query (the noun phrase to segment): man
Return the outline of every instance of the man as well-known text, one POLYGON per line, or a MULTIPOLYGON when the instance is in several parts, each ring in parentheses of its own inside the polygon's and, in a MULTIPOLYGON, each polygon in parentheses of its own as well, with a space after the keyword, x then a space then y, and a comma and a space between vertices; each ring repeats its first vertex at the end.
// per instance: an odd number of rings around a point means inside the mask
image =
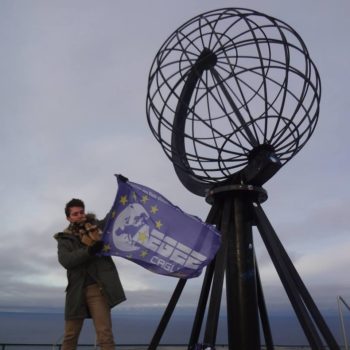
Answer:
POLYGON ((65 330, 62 350, 76 350, 79 336, 85 318, 92 318, 97 336, 97 340, 101 350, 115 350, 112 328, 111 311, 112 307, 126 300, 116 267, 111 257, 98 255, 104 247, 101 238, 102 229, 108 216, 103 221, 98 221, 93 214, 85 214, 85 203, 79 199, 73 199, 66 204, 65 211, 66 217, 70 224, 63 232, 58 233, 54 236, 58 244, 58 259, 60 263, 67 271, 68 284, 66 290, 65 315, 65 330))

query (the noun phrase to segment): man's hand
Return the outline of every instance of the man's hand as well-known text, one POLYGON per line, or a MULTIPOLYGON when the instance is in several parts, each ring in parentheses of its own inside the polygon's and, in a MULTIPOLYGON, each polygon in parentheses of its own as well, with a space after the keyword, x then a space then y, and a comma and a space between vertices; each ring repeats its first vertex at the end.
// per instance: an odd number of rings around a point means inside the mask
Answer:
POLYGON ((81 238, 81 242, 86 245, 90 247, 95 244, 96 241, 91 238, 88 234, 84 234, 81 238))
POLYGON ((95 255, 100 252, 103 248, 104 247, 104 243, 101 239, 100 241, 96 241, 93 245, 89 246, 88 249, 89 255, 95 255))
POLYGON ((124 176, 120 174, 117 174, 117 178, 121 181, 126 182, 128 182, 128 178, 127 178, 124 176))

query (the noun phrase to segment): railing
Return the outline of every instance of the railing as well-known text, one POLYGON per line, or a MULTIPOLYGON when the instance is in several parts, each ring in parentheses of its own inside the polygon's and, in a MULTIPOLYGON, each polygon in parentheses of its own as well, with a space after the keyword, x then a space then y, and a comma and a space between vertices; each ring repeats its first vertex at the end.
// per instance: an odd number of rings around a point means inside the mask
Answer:
POLYGON ((348 342, 345 328, 344 319, 344 318, 341 305, 343 304, 350 312, 350 308, 349 306, 344 299, 340 296, 337 297, 339 314, 341 325, 344 341, 345 350, 349 350, 348 346, 348 342))
MULTIPOLYGON (((0 343, 0 350, 14 350, 20 348, 24 350, 32 349, 35 350, 46 349, 61 350, 62 344, 32 344, 0 343)), ((122 345, 118 345, 115 349, 136 350, 147 350, 149 346, 148 344, 124 344, 122 345)), ((187 349, 187 345, 181 344, 165 344, 158 347, 159 350, 170 350, 170 348, 174 349, 183 350, 187 349)), ((274 349, 286 349, 298 349, 296 350, 305 349, 312 349, 307 345, 277 345, 274 349)), ((86 348, 91 349, 96 349, 96 346, 93 344, 79 344, 78 349, 86 348)), ((225 345, 216 345, 215 350, 227 350, 229 346, 225 345)), ((260 349, 264 350, 267 348, 263 345, 260 349)), ((327 347, 324 348, 327 349, 327 347)))
MULTIPOLYGON (((20 348, 24 350, 32 349, 37 350, 44 349, 61 350, 62 344, 35 344, 27 343, 29 344, 21 343, 0 343, 0 350, 14 350, 20 348)), ((124 344, 120 345, 118 344, 115 349, 136 350, 147 350, 149 346, 148 344, 124 344)), ((159 346, 159 350, 164 349, 174 348, 181 349, 187 349, 187 346, 182 344, 165 344, 159 346)), ((79 344, 77 348, 80 349, 86 348, 91 349, 97 349, 96 344, 79 344)), ((222 349, 226 347, 223 345, 219 345, 216 349, 222 349)))
MULTIPOLYGON (((12 350, 20 348, 24 350, 29 349, 37 350, 44 349, 61 350, 62 344, 35 344, 27 343, 29 344, 19 343, 0 343, 0 350, 12 350)), ((130 344, 126 345, 118 345, 118 349, 137 350, 135 349, 140 350, 147 349, 148 345, 133 344, 130 344)), ((93 349, 97 349, 96 345, 94 344, 79 344, 77 348, 80 349, 86 348, 93 349)), ((181 345, 179 345, 174 345, 174 347, 177 347, 181 345)))
MULTIPOLYGON (((29 349, 34 350, 38 350, 42 349, 44 350, 48 349, 57 350, 61 350, 62 344, 34 344, 27 343, 29 344, 21 343, 0 343, 0 350, 15 350, 20 348, 24 350, 28 350, 29 349)), ((115 349, 136 350, 147 350, 149 346, 148 344, 124 344, 120 345, 118 344, 115 349)), ((165 349, 169 350, 170 347, 178 350, 187 349, 187 346, 182 344, 169 344, 165 345, 160 345, 158 350, 165 349)), ((79 344, 77 349, 89 348, 87 349, 97 349, 96 344, 79 344)), ((226 347, 223 345, 219 345, 216 349, 223 349, 226 347)))

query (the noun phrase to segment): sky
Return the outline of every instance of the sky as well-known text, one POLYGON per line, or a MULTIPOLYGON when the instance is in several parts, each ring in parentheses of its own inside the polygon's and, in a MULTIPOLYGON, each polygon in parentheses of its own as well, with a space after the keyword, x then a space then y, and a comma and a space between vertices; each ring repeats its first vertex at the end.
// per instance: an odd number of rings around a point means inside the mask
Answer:
MULTIPOLYGON (((57 245, 52 236, 66 227, 67 223, 64 213, 64 204, 73 197, 82 198, 88 210, 102 219, 112 206, 118 188, 113 174, 122 173, 131 180, 155 189, 183 210, 205 220, 210 208, 203 198, 190 193, 178 180, 172 165, 151 133, 146 117, 146 100, 148 76, 155 55, 165 40, 186 21, 206 11, 227 7, 241 7, 263 12, 287 23, 295 29, 303 39, 320 74, 322 85, 322 93, 319 120, 313 136, 301 151, 263 186, 270 196, 262 206, 320 310, 337 310, 336 298, 339 294, 350 303, 350 261, 349 186, 350 170, 348 153, 350 148, 349 119, 350 46, 347 27, 350 4, 349 0, 298 0, 292 1, 262 0, 177 0, 119 1, 65 0, 39 1, 0 0, 0 114, 1 118, 0 143, 1 182, 0 190, 2 221, 0 253, 0 310, 63 310, 66 273, 57 260, 57 245)), ((119 309, 165 307, 178 281, 174 278, 157 275, 123 258, 114 257, 128 299, 119 309)), ((270 309, 284 310, 289 304, 275 270, 256 230, 254 236, 256 252, 267 305, 270 309)), ((195 307, 203 278, 199 277, 188 281, 178 305, 184 307, 195 307)))

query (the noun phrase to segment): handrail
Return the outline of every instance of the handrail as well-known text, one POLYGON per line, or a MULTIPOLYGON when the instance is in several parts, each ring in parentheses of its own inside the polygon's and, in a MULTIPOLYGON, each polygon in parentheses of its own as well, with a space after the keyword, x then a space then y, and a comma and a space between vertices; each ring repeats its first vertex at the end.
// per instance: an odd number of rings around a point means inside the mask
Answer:
MULTIPOLYGON (((0 350, 9 350, 13 347, 36 347, 34 348, 45 347, 49 348, 53 345, 52 343, 44 344, 40 344, 30 343, 26 344, 22 343, 0 343, 0 350)), ((142 350, 148 348, 149 344, 118 344, 118 349, 122 349, 125 348, 131 350, 135 350, 137 349, 142 350)), ((296 350, 305 349, 310 349, 310 345, 276 345, 277 348, 290 349, 298 349, 296 350)), ((158 349, 166 348, 164 349, 169 349, 170 347, 179 348, 179 350, 183 349, 187 349, 187 345, 183 344, 160 344, 158 349)), ((228 344, 217 344, 215 349, 228 349, 228 344)), ((91 348, 95 344, 79 344, 77 348, 87 347, 91 348)), ((262 345, 261 348, 262 350, 266 350, 266 345, 262 345)), ((62 344, 55 345, 61 350, 62 344)), ((324 348, 327 349, 327 347, 324 348)))
POLYGON ((348 346, 348 342, 346 332, 344 323, 344 319, 341 306, 341 303, 346 306, 346 307, 350 312, 350 307, 346 302, 341 296, 337 296, 339 314, 341 325, 344 341, 345 350, 349 350, 348 346))
MULTIPOLYGON (((58 348, 60 350, 62 346, 62 344, 43 343, 39 344, 35 343, 0 343, 0 350, 4 350, 9 349, 12 347, 25 347, 23 348, 30 347, 43 347, 50 348, 50 347, 54 349, 58 348)), ((78 347, 88 347, 91 349, 92 344, 79 344, 78 347)))
MULTIPOLYGON (((0 350, 6 349, 6 347, 36 347, 34 346, 41 347, 51 347, 54 345, 51 343, 1 343, 0 341, 0 350)), ((140 344, 136 343, 134 344, 121 344, 115 345, 119 347, 117 348, 133 347, 137 348, 148 347, 148 344, 140 344)), ((160 347, 183 347, 186 345, 182 344, 161 344, 160 347)), ((91 347, 96 345, 94 344, 91 343, 87 344, 78 344, 78 347, 91 347)), ((53 346, 55 346, 61 348, 63 344, 59 343, 58 343, 53 346)), ((225 346, 224 344, 218 346, 225 346)))
MULTIPOLYGON (((49 348, 54 346, 60 350, 62 348, 62 344, 58 343, 54 345, 51 343, 39 343, 41 344, 33 343, 0 343, 0 350, 5 350, 10 349, 14 347, 19 348, 17 347, 29 348, 27 347, 36 348, 44 347, 49 348)), ((142 350, 148 348, 149 344, 117 344, 119 350, 124 348, 133 350, 138 349, 142 350)), ((162 347, 167 348, 172 347, 181 349, 187 347, 187 345, 181 344, 162 344, 158 347, 161 349, 162 347)), ((90 350, 92 347, 96 347, 96 344, 89 343, 91 344, 78 344, 78 348, 89 347, 90 350)), ((223 344, 217 346, 220 347, 227 347, 223 344)))

